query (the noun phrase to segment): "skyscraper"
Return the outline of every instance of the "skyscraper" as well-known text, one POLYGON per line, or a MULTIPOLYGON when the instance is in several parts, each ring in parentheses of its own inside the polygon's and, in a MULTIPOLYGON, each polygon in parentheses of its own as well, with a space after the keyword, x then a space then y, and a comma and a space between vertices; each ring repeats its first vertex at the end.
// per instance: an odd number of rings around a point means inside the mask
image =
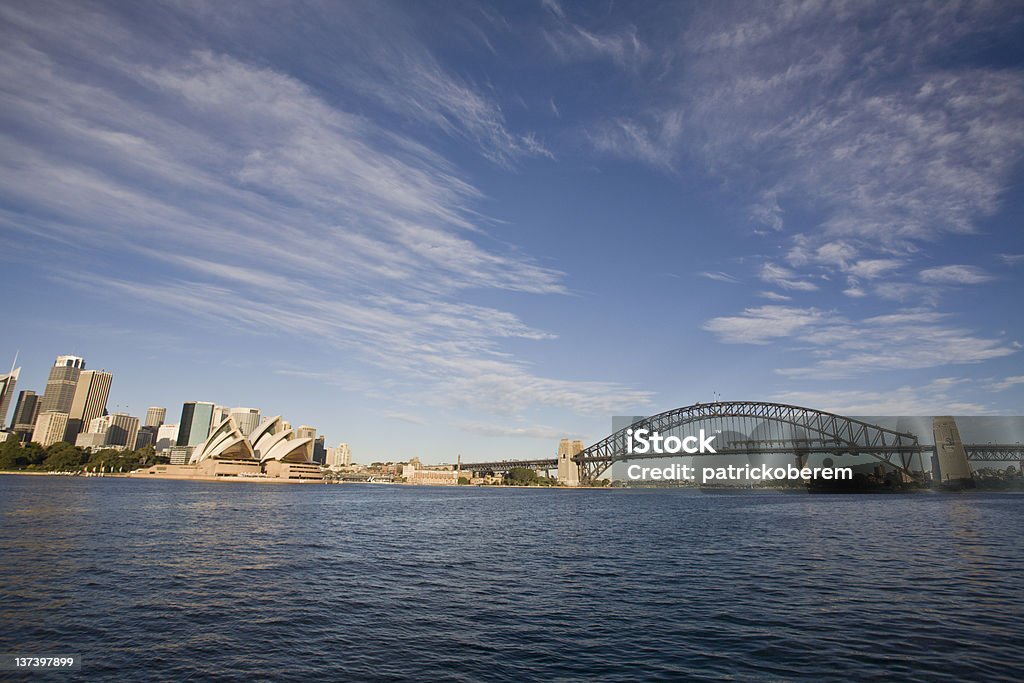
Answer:
POLYGON ((212 412, 209 429, 211 434, 229 415, 230 411, 228 407, 220 405, 215 405, 212 412))
POLYGON ((117 412, 110 416, 110 426, 107 432, 106 444, 125 446, 127 450, 134 450, 136 447, 137 437, 139 429, 139 421, 137 417, 133 417, 124 412, 117 412))
POLYGON ((162 407, 152 406, 147 409, 145 420, 145 426, 159 427, 164 424, 166 416, 166 408, 162 407))
POLYGON ((39 444, 44 447, 47 447, 62 440, 64 437, 67 426, 68 417, 68 413, 57 411, 46 411, 40 413, 35 425, 31 440, 39 444))
POLYGON ((6 417, 9 406, 15 390, 16 385, 20 372, 20 368, 12 368, 11 372, 0 376, 0 430, 6 423, 6 417))
POLYGON ((156 434, 159 427, 153 426, 143 426, 138 428, 135 446, 136 449, 140 449, 149 446, 154 446, 156 441, 156 434))
POLYGON ((208 402, 185 402, 183 406, 178 432, 176 446, 196 446, 206 440, 209 435, 215 404, 208 402))
POLYGON ((327 456, 325 444, 325 435, 321 435, 315 439, 313 443, 313 451, 312 460, 321 465, 325 465, 327 460, 327 456))
POLYGON ((235 421, 238 426, 241 433, 246 436, 250 435, 256 428, 260 426, 261 416, 260 410, 253 408, 237 407, 230 410, 230 415, 235 421))
POLYGON ((46 388, 40 404, 39 412, 43 413, 52 411, 70 413, 71 406, 80 374, 85 367, 85 361, 81 357, 65 355, 57 357, 49 375, 46 388))
MULTIPOLYGON (((122 412, 116 413, 95 418, 89 423, 88 430, 89 434, 105 435, 101 445, 112 446, 125 446, 127 450, 135 450, 139 427, 139 419, 122 412)), ((101 444, 91 443, 87 445, 96 446, 101 444)))
POLYGON ((158 452, 176 446, 179 424, 165 424, 158 427, 155 447, 158 452))
POLYGON ((102 415, 105 411, 112 380, 112 374, 104 371, 84 370, 80 373, 69 412, 69 416, 65 440, 73 444, 78 434, 87 429, 91 420, 102 415))
POLYGON ((11 424, 11 430, 18 434, 22 441, 26 441, 31 437, 35 424, 38 415, 39 399, 35 391, 27 390, 23 390, 19 394, 11 424))
POLYGON ((316 428, 311 426, 305 425, 301 425, 295 430, 296 438, 305 438, 316 439, 317 433, 316 428))

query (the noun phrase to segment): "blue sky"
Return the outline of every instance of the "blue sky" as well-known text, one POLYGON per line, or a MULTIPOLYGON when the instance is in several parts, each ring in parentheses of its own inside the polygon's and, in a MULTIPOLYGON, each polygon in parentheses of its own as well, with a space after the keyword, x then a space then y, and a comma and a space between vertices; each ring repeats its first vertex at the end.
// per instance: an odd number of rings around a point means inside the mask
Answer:
POLYGON ((258 407, 350 443, 357 461, 420 456, 426 460, 553 455, 560 436, 597 440, 609 431, 612 415, 650 413, 715 397, 785 401, 851 414, 1021 414, 1024 403, 1023 322, 1024 218, 1024 7, 1013 3, 701 3, 561 3, 530 3, 17 3, 0 4, 0 208, 5 306, 0 355, 21 351, 21 387, 42 390, 49 365, 57 354, 76 353, 114 373, 110 409, 166 405, 175 416, 186 399, 258 407))

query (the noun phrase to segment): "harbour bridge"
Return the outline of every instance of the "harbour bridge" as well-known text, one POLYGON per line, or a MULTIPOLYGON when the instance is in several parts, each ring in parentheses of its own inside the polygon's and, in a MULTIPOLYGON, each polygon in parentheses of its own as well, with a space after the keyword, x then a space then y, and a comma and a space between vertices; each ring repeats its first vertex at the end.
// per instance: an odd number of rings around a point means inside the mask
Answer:
POLYGON ((917 435, 892 429, 853 418, 800 406, 754 401, 728 401, 696 404, 667 411, 637 420, 591 445, 578 450, 561 447, 557 458, 460 463, 461 470, 469 472, 506 472, 513 468, 527 468, 544 471, 557 469, 559 480, 592 485, 616 462, 691 455, 687 453, 631 453, 628 447, 629 434, 644 429, 666 436, 683 432, 694 434, 698 428, 716 436, 715 453, 697 457, 737 455, 789 455, 795 457, 800 468, 811 454, 868 456, 910 478, 915 477, 914 466, 921 472, 931 469, 932 456, 938 456, 944 477, 970 475, 968 460, 993 462, 1024 461, 1024 447, 1020 444, 962 444, 953 418, 936 418, 934 429, 935 445, 921 444, 917 435))

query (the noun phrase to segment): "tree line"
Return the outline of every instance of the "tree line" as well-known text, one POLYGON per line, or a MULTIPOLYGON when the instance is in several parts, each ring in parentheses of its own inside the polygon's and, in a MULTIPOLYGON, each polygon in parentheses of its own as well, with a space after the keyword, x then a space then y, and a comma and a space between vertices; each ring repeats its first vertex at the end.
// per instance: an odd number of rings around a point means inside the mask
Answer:
POLYGON ((104 469, 109 472, 129 471, 168 462, 168 458, 156 455, 153 446, 147 446, 131 451, 109 449, 100 449, 91 452, 66 442, 58 442, 46 448, 35 442, 22 443, 11 440, 0 444, 0 470, 11 471, 88 471, 104 469))

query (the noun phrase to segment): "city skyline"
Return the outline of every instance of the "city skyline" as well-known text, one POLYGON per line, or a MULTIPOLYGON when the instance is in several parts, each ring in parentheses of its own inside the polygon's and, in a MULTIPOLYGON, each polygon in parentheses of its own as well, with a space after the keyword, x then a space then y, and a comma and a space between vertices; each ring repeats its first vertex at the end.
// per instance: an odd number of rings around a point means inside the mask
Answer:
POLYGON ((2 279, 9 289, 31 281, 35 305, 10 312, 0 358, 21 350, 18 388, 44 392, 51 359, 70 350, 117 374, 108 408, 143 417, 147 407, 214 399, 224 406, 258 406, 264 416, 284 414, 350 444, 360 458, 449 461, 457 454, 551 457, 561 437, 589 441, 607 434, 612 415, 646 414, 724 396, 810 405, 844 414, 1019 414, 1024 411, 1023 323, 1014 315, 1024 261, 1020 159, 1024 151, 1022 13, 1016 6, 909 7, 900 13, 870 2, 837 12, 807 2, 776 9, 726 3, 604 8, 549 0, 512 8, 378 3, 252 9, 252 17, 224 16, 228 9, 153 6, 144 21, 127 5, 49 5, 0 7, 4 82, 1 145, 12 164, 0 173, 0 223, 9 256, 2 279))
MULTIPOLYGON (((6 436, 15 431, 19 441, 34 441, 45 449, 61 441, 89 450, 117 447, 130 451, 152 445, 159 454, 178 460, 199 449, 218 428, 229 423, 245 438, 273 423, 281 438, 292 434, 291 424, 280 415, 262 417, 259 408, 237 406, 232 408, 211 402, 187 401, 183 403, 178 423, 166 423, 167 407, 148 405, 144 417, 131 415, 124 410, 108 411, 107 404, 114 374, 103 370, 89 370, 83 357, 72 355, 58 355, 50 366, 45 389, 41 397, 33 390, 21 389, 14 413, 9 423, 0 418, 0 432, 6 436)), ((306 443, 312 461, 322 465, 338 450, 342 451, 342 460, 351 461, 351 452, 344 441, 337 447, 326 447, 326 436, 310 425, 303 424, 294 430, 294 437, 306 443)), ((16 365, 10 372, 0 376, 0 407, 6 407, 13 395, 22 368, 16 365)))

